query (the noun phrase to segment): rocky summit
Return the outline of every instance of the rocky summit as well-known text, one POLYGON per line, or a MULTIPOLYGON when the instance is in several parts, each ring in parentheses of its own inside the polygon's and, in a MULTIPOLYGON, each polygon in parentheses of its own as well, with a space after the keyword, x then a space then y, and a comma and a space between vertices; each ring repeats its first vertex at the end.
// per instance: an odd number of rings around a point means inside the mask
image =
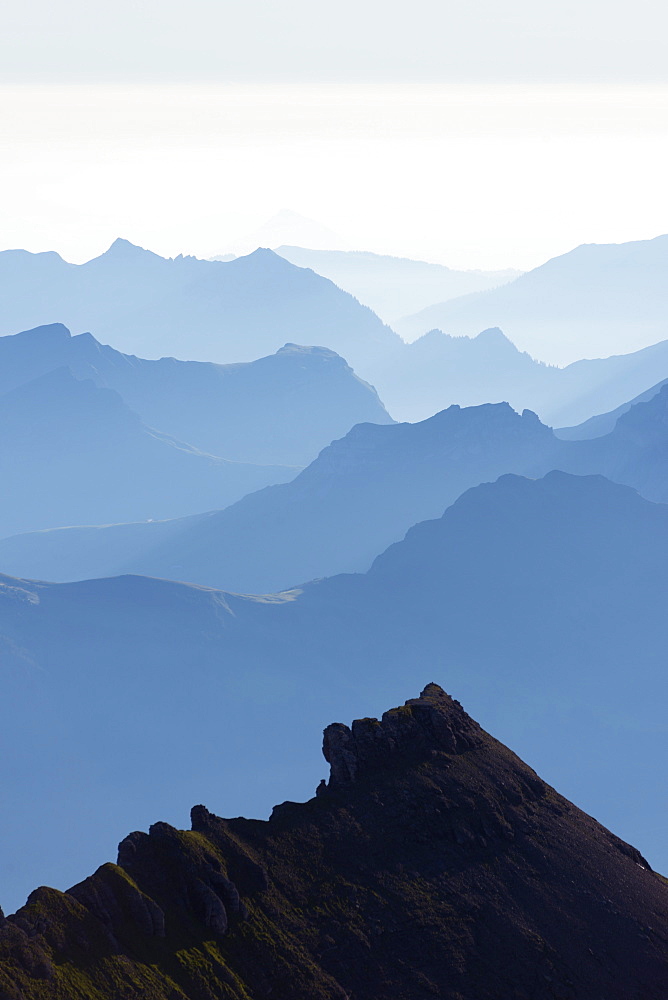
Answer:
POLYGON ((38 888, 15 915, 0 918, 0 1000, 357 1000, 664 1000, 668 993, 668 885, 637 852, 555 792, 509 750, 486 733, 438 685, 429 684, 419 697, 376 718, 326 728, 323 751, 332 771, 309 802, 277 805, 269 821, 218 818, 201 805, 192 809, 192 829, 188 833, 158 822, 147 833, 133 832, 120 845, 117 865, 107 864, 67 892, 38 888))

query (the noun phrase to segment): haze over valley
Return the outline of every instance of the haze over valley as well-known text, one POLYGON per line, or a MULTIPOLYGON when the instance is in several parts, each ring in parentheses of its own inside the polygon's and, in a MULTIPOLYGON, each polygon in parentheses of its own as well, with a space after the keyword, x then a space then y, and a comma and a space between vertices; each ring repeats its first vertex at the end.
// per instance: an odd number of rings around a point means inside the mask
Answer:
POLYGON ((367 0, 332 10, 291 0, 284 3, 117 5, 112 9, 30 0, 7 13, 0 76, 0 705, 0 1000, 653 1000, 668 997, 668 853, 666 842, 668 579, 668 211, 665 195, 668 106, 664 13, 650 0, 631 12, 595 1, 551 11, 516 0, 498 10, 477 1, 456 9, 425 0, 396 11, 367 0))

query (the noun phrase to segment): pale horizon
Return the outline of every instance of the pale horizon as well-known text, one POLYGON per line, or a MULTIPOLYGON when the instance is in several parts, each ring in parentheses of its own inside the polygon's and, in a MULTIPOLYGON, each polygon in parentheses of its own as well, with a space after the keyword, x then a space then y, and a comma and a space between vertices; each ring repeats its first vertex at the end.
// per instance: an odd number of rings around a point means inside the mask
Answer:
POLYGON ((0 86, 1 137, 3 200, 0 247, 55 252, 77 263, 101 254, 118 236, 165 256, 191 254, 204 258, 225 252, 286 208, 338 233, 345 248, 422 259, 461 269, 530 269, 583 243, 616 243, 653 238, 668 231, 664 168, 668 152, 668 87, 522 85, 322 85, 305 88, 291 85, 28 85, 0 86))

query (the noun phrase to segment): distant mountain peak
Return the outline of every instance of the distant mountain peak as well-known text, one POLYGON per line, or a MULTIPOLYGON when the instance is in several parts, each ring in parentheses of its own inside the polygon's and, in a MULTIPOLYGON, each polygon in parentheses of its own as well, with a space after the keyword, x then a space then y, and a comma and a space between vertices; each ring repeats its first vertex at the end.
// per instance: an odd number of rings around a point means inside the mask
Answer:
POLYGON ((34 342, 37 344, 55 341, 63 341, 71 339, 71 332, 63 323, 52 323, 43 325, 18 333, 13 336, 34 342))
POLYGON ((491 327, 483 330, 473 339, 487 345, 496 344, 501 344, 511 346, 515 351, 517 349, 510 339, 507 337, 499 327, 491 327))
POLYGON ((536 422, 552 433, 540 420, 532 410, 524 410, 521 415, 506 401, 491 403, 485 403, 467 407, 453 404, 430 417, 420 423, 424 425, 450 421, 464 421, 468 423, 476 419, 475 427, 479 421, 509 420, 518 421, 524 419, 528 422, 536 422))
POLYGON ((284 271, 291 270, 294 266, 284 258, 277 254, 271 249, 267 247, 259 247, 244 256, 237 257, 234 261, 227 262, 235 264, 244 260, 248 261, 251 260, 258 263, 262 263, 263 265, 270 264, 284 271))
POLYGON ((148 251, 144 248, 138 246, 123 238, 117 237, 113 242, 106 253, 118 253, 116 254, 140 251, 143 253, 148 251))
POLYGON ((268 246, 293 245, 320 250, 338 249, 342 250, 350 248, 346 241, 325 226, 292 210, 282 209, 256 230, 251 233, 236 240, 233 245, 225 249, 236 254, 247 254, 259 246, 268 246))
POLYGON ((347 363, 343 357, 336 352, 326 347, 315 345, 303 345, 292 343, 287 343, 276 352, 277 355, 301 355, 311 357, 327 358, 332 360, 336 359, 347 366, 347 363))
POLYGON ((110 246, 105 252, 87 263, 91 264, 95 261, 110 260, 126 261, 131 260, 145 259, 166 260, 160 255, 147 249, 134 244, 127 240, 119 237, 110 246))
POLYGON ((437 684, 429 683, 418 698, 409 700, 403 706, 384 712, 382 719, 366 718, 355 720, 351 728, 341 723, 330 724, 324 731, 323 754, 330 765, 329 788, 334 789, 351 784, 360 776, 378 769, 395 768, 399 758, 436 753, 458 754, 473 748, 479 741, 480 727, 465 712, 458 701, 454 700, 437 684))

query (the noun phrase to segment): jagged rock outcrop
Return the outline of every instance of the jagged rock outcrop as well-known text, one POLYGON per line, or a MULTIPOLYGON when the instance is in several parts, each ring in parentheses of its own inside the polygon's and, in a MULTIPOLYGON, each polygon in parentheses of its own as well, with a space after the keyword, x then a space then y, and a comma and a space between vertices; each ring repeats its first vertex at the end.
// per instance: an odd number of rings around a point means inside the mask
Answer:
POLYGON ((555 792, 513 754, 487 734, 438 686, 430 683, 418 698, 375 718, 326 729, 323 751, 331 766, 330 779, 308 803, 283 803, 268 822, 219 818, 200 805, 192 810, 192 831, 180 831, 163 822, 128 836, 119 847, 118 865, 107 865, 65 894, 42 887, 17 914, 0 921, 0 1000, 307 1000, 420 1000, 436 996, 450 1000, 664 1000, 668 993, 668 885, 639 854, 555 792))
POLYGON ((380 722, 372 718, 355 720, 351 728, 339 723, 330 724, 324 732, 323 753, 331 768, 329 787, 334 788, 351 783, 357 776, 381 767, 393 766, 396 756, 409 756, 427 752, 461 753, 475 746, 481 729, 463 710, 460 704, 432 683, 427 686, 419 698, 408 701, 404 706, 387 711, 380 722))

